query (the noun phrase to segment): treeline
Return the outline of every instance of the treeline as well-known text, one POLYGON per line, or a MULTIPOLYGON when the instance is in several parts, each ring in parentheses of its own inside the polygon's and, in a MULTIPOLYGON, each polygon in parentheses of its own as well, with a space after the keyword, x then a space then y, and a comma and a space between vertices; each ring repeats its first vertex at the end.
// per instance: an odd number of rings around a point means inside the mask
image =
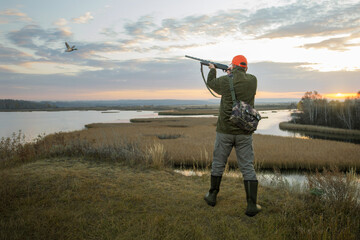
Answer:
POLYGON ((56 108, 56 106, 49 103, 43 102, 39 102, 20 100, 4 99, 0 99, 0 109, 2 110, 27 109, 43 109, 56 108))
POLYGON ((294 117, 292 121, 296 123, 313 125, 317 125, 337 128, 350 129, 360 129, 360 90, 355 98, 349 98, 344 101, 329 101, 321 96, 318 92, 314 91, 315 92, 306 92, 298 104, 298 109, 301 112, 294 117))

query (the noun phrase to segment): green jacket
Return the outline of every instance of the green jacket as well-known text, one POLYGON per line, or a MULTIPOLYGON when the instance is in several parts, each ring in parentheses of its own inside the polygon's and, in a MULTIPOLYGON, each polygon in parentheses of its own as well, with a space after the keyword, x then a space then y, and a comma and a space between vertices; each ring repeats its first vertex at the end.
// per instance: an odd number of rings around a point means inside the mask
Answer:
MULTIPOLYGON (((239 134, 248 134, 242 130, 232 125, 229 119, 232 111, 233 104, 229 82, 229 76, 226 75, 218 78, 216 78, 216 69, 211 69, 208 75, 207 82, 208 86, 218 94, 221 95, 221 101, 220 105, 219 114, 216 131, 221 133, 228 134, 238 135, 239 134)), ((257 79, 254 75, 248 74, 246 72, 242 67, 236 67, 232 70, 234 86, 237 100, 243 101, 249 104, 254 108, 254 102, 257 86, 257 79)))

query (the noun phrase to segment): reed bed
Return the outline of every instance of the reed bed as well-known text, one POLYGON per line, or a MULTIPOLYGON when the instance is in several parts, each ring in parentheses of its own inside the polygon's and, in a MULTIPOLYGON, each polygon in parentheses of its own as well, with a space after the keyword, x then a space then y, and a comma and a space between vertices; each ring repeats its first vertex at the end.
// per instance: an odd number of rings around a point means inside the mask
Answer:
MULTIPOLYGON (((81 132, 87 138, 95 142, 112 141, 123 137, 141 142, 141 146, 150 146, 159 143, 163 144, 167 157, 166 162, 172 165, 188 167, 195 166, 203 168, 207 168, 211 165, 215 136, 216 122, 216 118, 161 118, 157 119, 142 119, 138 122, 134 121, 135 124, 92 124, 88 130, 81 132), (169 136, 169 138, 158 139, 159 135, 169 136), (100 136, 104 136, 104 138, 99 139, 100 136)), ((342 170, 356 169, 360 169, 360 145, 326 140, 306 139, 253 134, 253 143, 255 155, 255 164, 258 169, 270 169, 277 168, 281 170, 312 170, 335 166, 342 170)), ((229 158, 229 167, 237 167, 235 151, 233 151, 229 158)))
MULTIPOLYGON (((21 143, 19 136, 14 136, 14 139, 3 139, 0 145, 0 167, 28 161, 43 157, 53 157, 74 156, 91 158, 103 161, 123 162, 127 164, 151 164, 157 161, 153 156, 163 156, 162 165, 167 166, 207 169, 211 166, 215 138, 216 118, 159 118, 157 119, 144 119, 131 123, 109 124, 89 124, 87 129, 73 132, 52 134, 38 139, 34 144, 21 143), (148 149, 156 149, 156 154, 148 149), (12 152, 11 147, 18 150, 12 152)), ((336 166, 341 170, 360 169, 360 145, 349 143, 324 140, 294 138, 253 134, 253 144, 255 155, 255 165, 258 170, 264 169, 297 170, 315 171, 317 169, 328 168, 336 166)), ((230 154, 228 164, 230 168, 237 167, 235 151, 230 154)))
POLYGON ((217 109, 186 109, 180 110, 181 109, 177 110, 165 111, 161 111, 157 114, 160 115, 197 115, 217 115, 219 114, 219 110, 217 109))
POLYGON ((281 122, 279 125, 280 129, 288 130, 301 131, 320 133, 331 134, 341 135, 351 137, 356 137, 356 139, 360 139, 360 130, 356 130, 352 129, 353 130, 348 129, 334 128, 322 126, 309 125, 301 124, 297 124, 286 122, 281 122))

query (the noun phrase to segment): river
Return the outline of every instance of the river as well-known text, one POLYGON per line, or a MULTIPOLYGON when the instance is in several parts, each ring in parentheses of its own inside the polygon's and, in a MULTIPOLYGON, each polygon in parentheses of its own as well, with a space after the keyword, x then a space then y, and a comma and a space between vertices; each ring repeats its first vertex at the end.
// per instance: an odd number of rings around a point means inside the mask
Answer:
MULTIPOLYGON (((44 135, 59 132, 64 132, 84 129, 85 124, 96 123, 129 123, 130 119, 137 118, 180 117, 178 116, 159 116, 157 112, 151 111, 128 111, 110 110, 108 111, 42 111, 20 112, 0 112, 0 137, 11 137, 13 133, 18 133, 20 129, 25 136, 27 141, 30 141, 34 139, 39 135, 44 135)), ((282 110, 280 111, 262 111, 261 113, 264 118, 260 122, 256 133, 283 136, 293 136, 298 137, 296 134, 280 130, 278 126, 281 121, 288 121, 290 118, 290 111, 286 110, 282 110)), ((213 117, 210 115, 195 115, 193 116, 185 116, 188 117, 213 117)))
MULTIPOLYGON (((13 133, 18 133, 20 129, 26 138, 26 142, 34 139, 39 135, 44 135, 53 133, 79 130, 84 129, 85 124, 96 123, 129 123, 130 119, 137 118, 180 117, 178 116, 159 116, 157 112, 151 111, 127 111, 112 110, 108 111, 50 111, 14 112, 0 112, 0 138, 5 137, 11 137, 13 133)), ((260 111, 263 118, 259 123, 258 129, 255 133, 281 136, 304 137, 300 134, 280 130, 279 125, 280 122, 290 120, 290 110, 282 110, 278 111, 260 111)), ((306 185, 306 177, 302 174, 291 174, 280 174, 290 185, 298 185, 302 186, 306 185)), ((277 176, 272 173, 259 173, 262 184, 268 185, 272 185, 277 176)), ((210 115, 185 116, 188 117, 214 117, 210 115)), ((195 174, 190 171, 185 171, 181 174, 190 175, 195 174)))
MULTIPOLYGON (((300 192, 309 191, 309 183, 308 178, 315 175, 308 175, 304 173, 298 172, 290 173, 292 172, 284 173, 264 172, 260 171, 256 173, 260 185, 270 187, 276 187, 284 189, 291 191, 300 192)), ((178 169, 175 169, 174 172, 181 174, 185 176, 202 176, 205 174, 209 175, 209 170, 178 169)), ((354 175, 352 181, 357 190, 358 201, 360 204, 360 175, 354 175)), ((234 178, 238 178, 243 177, 239 170, 232 170, 228 172, 224 172, 224 176, 234 178)), ((346 176, 344 175, 338 179, 341 181, 337 184, 346 184, 346 176)))

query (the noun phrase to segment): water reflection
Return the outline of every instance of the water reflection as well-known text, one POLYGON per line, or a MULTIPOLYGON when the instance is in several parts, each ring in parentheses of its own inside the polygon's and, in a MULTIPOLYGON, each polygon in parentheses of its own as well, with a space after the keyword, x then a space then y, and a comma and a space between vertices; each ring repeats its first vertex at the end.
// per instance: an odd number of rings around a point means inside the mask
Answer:
POLYGON ((83 129, 86 124, 95 123, 129 123, 131 118, 142 118, 155 117, 158 115, 153 111, 145 111, 141 112, 133 111, 58 111, 33 111, 31 112, 0 112, 0 137, 11 137, 12 133, 17 133, 20 129, 24 135, 25 133, 26 141, 30 141, 36 138, 38 135, 49 134, 62 131, 60 132, 74 131, 83 129))
MULTIPOLYGON (((303 189, 307 187, 308 181, 306 175, 301 173, 282 173, 262 172, 258 172, 257 175, 260 184, 264 186, 277 186, 282 185, 285 187, 292 188, 303 189)), ((202 170, 184 169, 181 170, 177 169, 173 171, 180 174, 187 176, 202 176, 205 174, 209 174, 209 171, 202 170)), ((229 172, 224 172, 224 176, 228 177, 237 178, 241 178, 242 174, 237 171, 227 171, 229 172)))
POLYGON ((322 133, 318 132, 300 131, 295 131, 280 129, 279 124, 281 122, 286 122, 291 120, 291 114, 293 110, 281 110, 279 111, 261 111, 261 116, 264 117, 259 123, 258 128, 255 133, 259 134, 263 134, 281 136, 286 136, 307 139, 319 139, 339 141, 360 144, 360 138, 356 136, 341 135, 322 133))
POLYGON ((291 110, 280 110, 278 111, 261 111, 260 113, 262 117, 262 118, 255 133, 260 134, 270 135, 283 136, 297 137, 301 137, 301 135, 297 133, 290 132, 281 130, 279 127, 279 123, 282 122, 290 121, 291 119, 291 110))
MULTIPOLYGON (((20 129, 28 141, 35 139, 38 135, 49 134, 57 132, 62 132, 79 130, 83 129, 86 124, 97 123, 129 123, 131 118, 154 118, 163 117, 161 118, 182 117, 180 116, 159 116, 157 112, 153 111, 129 111, 110 110, 106 111, 54 111, 48 112, 44 111, 22 112, 0 112, 0 137, 11 137, 12 133, 17 133, 20 129)), ((319 134, 313 134, 281 130, 279 127, 279 122, 289 121, 291 118, 291 110, 278 110, 276 111, 270 110, 260 112, 263 118, 259 123, 256 134, 261 134, 302 138, 318 138, 354 142, 360 144, 360 138, 355 141, 348 137, 341 139, 327 135, 326 137, 319 134)), ((212 115, 192 115, 184 117, 216 117, 212 115)))
POLYGON ((302 190, 306 188, 308 185, 308 180, 306 175, 305 174, 297 173, 279 173, 261 172, 256 174, 260 183, 264 186, 280 186, 288 188, 297 188, 298 190, 302 190))
MULTIPOLYGON (((308 178, 307 173, 295 173, 263 172, 257 172, 257 176, 260 186, 274 187, 284 189, 291 192, 297 192, 299 193, 309 191, 308 178)), ((180 174, 187 176, 197 176, 210 175, 210 170, 201 170, 185 169, 179 170, 181 169, 177 169, 173 171, 180 174)), ((224 172, 223 176, 227 177, 238 178, 242 178, 242 174, 238 171, 231 171, 233 170, 224 172)), ((353 180, 356 188, 359 204, 360 202, 360 175, 355 175, 355 178, 353 180)), ((346 177, 344 174, 344 180, 346 177)))
MULTIPOLYGON (((13 133, 17 133, 20 129, 25 136, 27 141, 31 141, 40 135, 45 135, 57 132, 64 132, 80 130, 84 129, 85 125, 93 123, 130 123, 130 119, 137 118, 148 118, 171 117, 180 117, 178 116, 159 116, 157 112, 153 111, 130 111, 120 110, 97 111, 91 110, 89 111, 42 111, 20 112, 0 112, 0 137, 11 137, 13 133)), ((189 115, 188 117, 215 117, 212 115, 189 115)))

